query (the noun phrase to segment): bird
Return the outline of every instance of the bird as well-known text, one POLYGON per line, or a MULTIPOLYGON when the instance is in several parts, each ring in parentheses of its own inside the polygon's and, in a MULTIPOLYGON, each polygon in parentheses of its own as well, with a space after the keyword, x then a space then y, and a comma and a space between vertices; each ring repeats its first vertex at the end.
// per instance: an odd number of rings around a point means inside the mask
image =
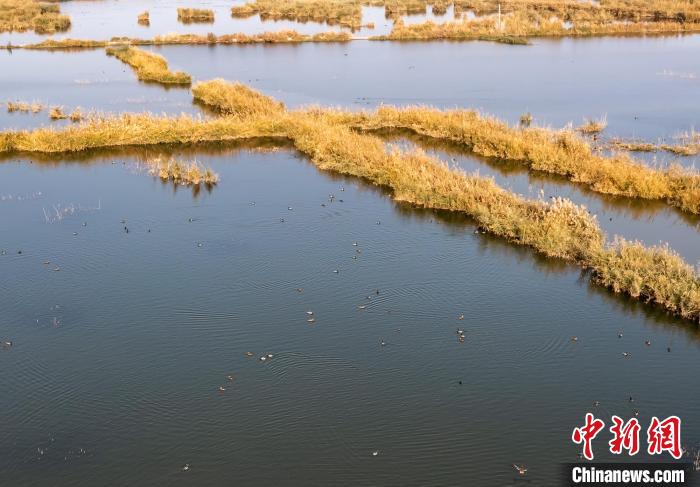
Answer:
POLYGON ((316 319, 312 317, 312 318, 307 319, 307 322, 310 323, 315 323, 316 319))
POLYGON ((186 464, 182 467, 182 471, 189 471, 191 467, 190 468, 190 464, 186 464))
POLYGON ((219 386, 218 391, 221 392, 225 392, 226 390, 223 386, 219 386))
POLYGON ((247 357, 251 357, 255 354, 253 352, 247 351, 249 352, 245 352, 245 354, 247 357))
POLYGON ((622 331, 619 331, 618 334, 618 338, 622 338, 623 336, 623 335, 622 331))
POLYGON ((314 312, 312 311, 306 311, 306 314, 310 316, 314 314, 314 312))
POLYGON ((624 357, 630 357, 631 355, 632 354, 628 352, 624 352, 622 353, 624 357))
POLYGON ((359 305, 358 308, 359 309, 364 310, 362 309, 366 309, 367 306, 365 305, 359 305))
POLYGON ((358 246, 358 242, 354 242, 352 245, 356 247, 358 246))
POLYGON ((596 401, 598 400, 594 401, 594 404, 593 402, 594 407, 598 407, 600 405, 600 401, 596 401))
POLYGON ((519 466, 515 464, 511 465, 517 470, 519 475, 523 476, 526 475, 527 471, 527 468, 524 466, 519 466))
POLYGON ((266 356, 262 356, 261 358, 260 356, 260 361, 264 361, 268 359, 267 358, 266 356))
POLYGON ((373 451, 372 454, 373 456, 377 456, 379 455, 379 451, 373 451))
POLYGON ((269 359, 273 358, 273 354, 269 353, 267 355, 268 360, 269 359))
POLYGON ((11 348, 13 346, 13 342, 11 341, 3 341, 2 344, 3 348, 11 348))
POLYGON ((228 375, 227 378, 228 381, 234 381, 234 376, 232 375, 228 375))
POLYGON ((337 269, 332 272, 338 274, 340 271, 337 269))
POLYGON ((651 346, 651 341, 649 340, 645 340, 645 345, 647 346, 651 346))
POLYGON ((576 336, 572 336, 571 339, 571 341, 575 341, 574 342, 578 341, 578 337, 576 336))
POLYGON ((380 344, 382 347, 386 346, 386 342, 382 339, 380 340, 380 344))
POLYGON ((464 320, 464 314, 461 314, 458 318, 458 320, 464 320))
POLYGON ((300 293, 304 291, 304 288, 296 288, 296 291, 300 293))

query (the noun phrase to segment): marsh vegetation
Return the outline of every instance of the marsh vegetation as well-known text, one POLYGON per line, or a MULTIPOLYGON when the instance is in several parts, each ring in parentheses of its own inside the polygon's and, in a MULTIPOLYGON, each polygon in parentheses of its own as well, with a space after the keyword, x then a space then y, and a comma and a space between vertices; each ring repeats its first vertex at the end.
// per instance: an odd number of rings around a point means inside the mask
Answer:
POLYGON ((34 0, 0 0, 0 32, 22 32, 31 30, 39 34, 50 34, 67 30, 72 25, 69 17, 60 13, 60 4, 57 2, 41 2, 34 0))
POLYGON ((194 23, 210 23, 214 22, 215 18, 213 10, 208 9, 186 8, 178 8, 177 11, 178 21, 179 21, 185 24, 194 23))
POLYGON ((106 51, 107 55, 113 56, 132 67, 136 73, 139 80, 147 82, 154 82, 167 85, 189 85, 191 82, 191 78, 187 73, 181 72, 174 72, 169 69, 167 61, 160 55, 142 50, 138 48, 129 46, 119 46, 117 47, 108 47, 106 51))

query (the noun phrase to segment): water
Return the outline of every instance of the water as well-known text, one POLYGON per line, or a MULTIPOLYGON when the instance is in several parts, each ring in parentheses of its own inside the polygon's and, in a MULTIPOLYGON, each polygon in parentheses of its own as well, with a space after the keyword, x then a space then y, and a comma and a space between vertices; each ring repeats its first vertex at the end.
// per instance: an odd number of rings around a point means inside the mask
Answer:
MULTIPOLYGON (((356 179, 320 171, 285 144, 269 141, 257 150, 256 144, 93 152, 64 158, 10 155, 0 159, 0 338, 14 341, 11 349, 0 349, 0 476, 7 485, 361 485, 561 485, 560 463, 577 461, 578 450, 569 437, 589 410, 608 422, 612 413, 628 418, 637 410, 644 429, 652 415, 683 417, 683 444, 700 445, 697 365, 700 341, 698 327, 591 285, 579 269, 477 233, 469 218, 396 204, 386 192, 356 179), (144 172, 142 160, 161 153, 211 164, 222 180, 215 188, 195 190, 163 183, 144 172), (512 463, 528 465, 527 479, 518 479, 512 463), (467 340, 460 344, 456 329, 464 328, 467 340)), ((525 110, 533 113, 536 123, 555 126, 608 114, 608 136, 664 138, 698 125, 696 52, 700 36, 637 39, 536 40, 534 46, 520 47, 483 43, 379 43, 196 47, 174 46, 152 49, 198 80, 220 77, 242 81, 295 107, 315 103, 360 110, 384 103, 478 108, 514 123, 525 110)), ((130 68, 98 50, 62 53, 18 51, 0 53, 0 100, 20 100, 109 112, 200 113, 187 90, 137 82, 130 68)), ((616 234, 650 243, 668 242, 691 264, 700 261, 698 219, 662 204, 602 196, 557 178, 527 172, 515 164, 478 157, 452 145, 404 134, 383 134, 388 142, 420 147, 447 162, 495 178, 500 185, 528 197, 561 195, 588 206, 610 238, 616 234)), ((215 25, 177 25, 174 7, 196 5, 162 0, 149 5, 151 29, 140 28, 134 19, 144 6, 128 0, 62 3, 75 22, 70 37, 149 36, 170 31, 230 33, 280 29, 288 24, 231 19, 225 1, 206 4, 218 12, 215 25)), ((10 114, 0 110, 0 129, 52 126, 47 114, 10 114)), ((376 30, 390 27, 380 9, 367 8, 365 18, 376 20, 376 30)), ((610 460, 604 438, 595 442, 596 460, 610 460)), ((656 154, 659 165, 674 160, 669 155, 656 154)), ((307 23, 307 33, 329 28, 307 23)))
POLYGON ((1 194, 42 195, 0 203, 2 266, 0 335, 14 340, 12 349, 2 351, 0 471, 8 485, 140 484, 225 485, 235 478, 237 484, 332 485, 505 485, 515 480, 511 462, 528 464, 530 480, 540 485, 559 485, 559 462, 575 461, 577 449, 569 440, 571 430, 598 399, 598 415, 641 413, 642 424, 652 415, 678 414, 685 419, 684 439, 689 445, 698 440, 697 375, 687 373, 697 362, 700 340, 697 328, 590 286, 577 269, 475 233, 469 220, 394 204, 385 193, 360 181, 320 172, 288 149, 269 151, 211 147, 175 154, 207 160, 222 177, 219 186, 199 193, 162 183, 137 168, 144 153, 110 153, 53 163, 4 162, 0 167, 1 194), (85 210, 47 224, 43 210, 72 202, 85 210), (456 328, 466 329, 466 343, 457 341, 456 328), (306 310, 315 312, 316 323, 308 324, 306 310), (269 352, 274 358, 262 363, 258 357, 269 352))

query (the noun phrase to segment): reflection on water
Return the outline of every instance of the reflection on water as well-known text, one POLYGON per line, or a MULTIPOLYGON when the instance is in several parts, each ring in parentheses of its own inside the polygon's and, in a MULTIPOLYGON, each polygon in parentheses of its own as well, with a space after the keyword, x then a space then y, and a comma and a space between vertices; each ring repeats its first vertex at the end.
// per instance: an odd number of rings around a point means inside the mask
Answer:
POLYGON ((698 443, 697 376, 688 372, 697 364, 700 341, 697 327, 590 286, 578 269, 474 232, 473 224, 461 216, 394 203, 384 191, 354 178, 323 172, 272 140, 260 151, 237 145, 98 152, 60 161, 17 159, 0 162, 0 194, 42 194, 38 197, 0 204, 3 223, 0 292, 0 338, 13 339, 13 349, 0 351, 2 371, 0 469, 10 485, 140 484, 211 485, 289 484, 310 485, 505 485, 515 480, 511 463, 526 463, 530 480, 540 485, 558 485, 559 462, 576 461, 578 448, 569 441, 571 428, 600 400, 598 414, 629 416, 636 407, 644 424, 652 415, 684 417, 684 440, 698 443), (222 176, 217 189, 194 196, 133 170, 140 160, 160 154, 202 160, 222 176), (70 202, 87 206, 99 200, 101 209, 46 223, 41 208, 70 202), (467 339, 461 344, 454 330, 464 328, 467 339), (309 309, 317 320, 307 323, 309 309))

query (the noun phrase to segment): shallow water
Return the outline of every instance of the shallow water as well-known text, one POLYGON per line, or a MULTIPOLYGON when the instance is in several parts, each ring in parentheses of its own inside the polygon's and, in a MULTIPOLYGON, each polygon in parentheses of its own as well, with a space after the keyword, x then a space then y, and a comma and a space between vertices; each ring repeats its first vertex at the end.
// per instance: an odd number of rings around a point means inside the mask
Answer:
MULTIPOLYGON (((8 161, 0 164, 0 194, 15 196, 0 201, 2 276, 0 283, 0 338, 14 340, 13 348, 0 351, 0 411, 0 470, 7 485, 157 485, 263 485, 504 485, 517 481, 511 463, 527 464, 530 483, 559 486, 559 462, 576 461, 578 448, 570 442, 571 431, 598 399, 597 416, 630 416, 636 408, 644 425, 652 415, 684 417, 684 444, 698 444, 697 374, 691 374, 700 353, 698 328, 593 287, 577 269, 475 233, 468 219, 394 204, 387 194, 360 181, 322 172, 288 150, 254 151, 208 147, 177 153, 211 163, 222 179, 210 192, 171 187, 139 170, 137 161, 153 152, 109 153, 63 162, 8 161), (54 222, 51 209, 72 203, 77 211, 54 222), (459 344, 455 329, 465 328, 467 341, 459 344), (314 310, 316 323, 308 324, 306 310, 314 310), (257 357, 269 352, 275 357, 263 363, 257 357)), ((598 442, 596 454, 605 459, 603 440, 598 442)))

